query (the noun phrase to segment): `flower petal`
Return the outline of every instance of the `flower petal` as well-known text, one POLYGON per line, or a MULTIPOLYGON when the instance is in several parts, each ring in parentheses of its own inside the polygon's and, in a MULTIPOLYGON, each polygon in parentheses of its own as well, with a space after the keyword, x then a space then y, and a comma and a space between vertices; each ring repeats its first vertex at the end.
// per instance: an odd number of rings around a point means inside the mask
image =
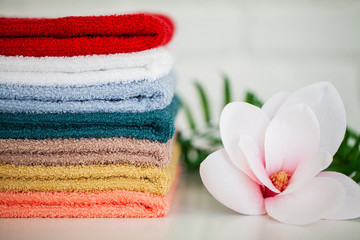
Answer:
POLYGON ((343 205, 345 192, 342 186, 337 180, 330 178, 322 178, 314 178, 305 186, 294 192, 265 199, 265 207, 268 215, 281 222, 302 225, 311 223, 320 219, 328 214, 337 210, 343 205))
POLYGON ((270 123, 266 132, 265 139, 265 157, 266 169, 269 175, 270 175, 279 171, 288 171, 293 174, 299 162, 310 154, 318 150, 320 135, 318 123, 314 114, 310 108, 303 104, 299 104, 289 108, 285 109, 277 114, 276 114, 274 118, 270 123))
POLYGON ((269 178, 269 177, 265 169, 264 163, 263 160, 264 157, 260 150, 259 146, 257 146, 255 142, 249 137, 243 134, 240 138, 239 145, 245 156, 252 171, 260 182, 275 193, 280 193, 280 192, 273 184, 269 178))
POLYGON ((320 150, 328 152, 332 155, 334 155, 339 147, 345 134, 346 126, 346 115, 344 106, 341 98, 338 92, 334 86, 327 82, 319 82, 303 88, 293 93, 281 106, 278 112, 279 112, 287 108, 300 103, 308 105, 314 112, 318 120, 320 128, 320 150))
POLYGON ((343 174, 336 172, 325 171, 318 174, 318 177, 326 177, 335 179, 340 182, 343 186, 345 190, 345 200, 344 204, 341 209, 334 213, 326 216, 325 219, 340 220, 359 218, 360 216, 360 186, 354 181, 350 178, 343 174))
POLYGON ((269 119, 265 112, 259 108, 247 103, 239 102, 232 102, 225 106, 222 112, 220 120, 220 131, 223 144, 226 151, 234 165, 236 166, 254 180, 259 183, 255 176, 251 171, 244 155, 238 145, 239 140, 241 135, 247 135, 253 138, 256 143, 260 146, 263 151, 264 133, 269 122, 269 119))
POLYGON ((250 215, 259 215, 265 213, 263 196, 259 185, 232 164, 232 163, 224 149, 222 149, 209 155, 200 165, 200 176, 205 186, 208 190, 220 203, 237 212, 250 215))
POLYGON ((311 154, 307 157, 301 161, 299 163, 295 171, 292 175, 290 179, 288 187, 281 193, 286 194, 295 191, 303 186, 309 182, 314 177, 320 172, 328 167, 332 161, 332 157, 330 153, 324 152, 316 152, 311 154))
POLYGON ((262 110, 266 112, 268 115, 270 119, 272 119, 276 113, 279 108, 290 95, 290 92, 279 92, 269 98, 264 104, 262 107, 262 110))

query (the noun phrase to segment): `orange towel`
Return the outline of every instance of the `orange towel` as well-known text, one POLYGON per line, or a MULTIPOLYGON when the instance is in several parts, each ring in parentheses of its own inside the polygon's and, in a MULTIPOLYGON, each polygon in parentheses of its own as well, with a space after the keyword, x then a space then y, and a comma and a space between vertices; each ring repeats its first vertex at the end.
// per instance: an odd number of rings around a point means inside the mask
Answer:
POLYGON ((170 205, 180 174, 180 169, 178 169, 176 178, 167 194, 163 196, 156 195, 145 192, 128 191, 124 190, 89 192, 12 192, 10 191, 0 192, 0 217, 3 218, 38 218, 42 217, 55 218, 148 218, 164 216, 169 211, 170 205))

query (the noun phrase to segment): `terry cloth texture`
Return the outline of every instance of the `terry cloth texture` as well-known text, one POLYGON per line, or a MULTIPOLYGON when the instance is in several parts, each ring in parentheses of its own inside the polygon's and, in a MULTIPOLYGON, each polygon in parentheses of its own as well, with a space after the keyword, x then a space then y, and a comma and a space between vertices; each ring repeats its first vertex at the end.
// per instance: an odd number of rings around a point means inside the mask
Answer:
POLYGON ((175 76, 172 71, 169 75, 159 80, 150 82, 145 80, 138 82, 133 82, 125 84, 119 83, 76 87, 72 86, 36 86, 14 85, 8 85, 0 84, 0 112, 4 112, 51 113, 63 113, 67 112, 72 113, 109 112, 142 112, 155 110, 164 108, 170 104, 175 92, 175 76))
POLYGON ((165 195, 169 190, 174 179, 179 160, 180 152, 179 146, 175 145, 170 164, 164 168, 160 168, 152 166, 137 166, 126 164, 92 165, 53 166, 43 166, 39 165, 35 166, 13 165, 0 165, 0 191, 69 191, 82 192, 95 191, 126 190, 147 192, 158 195, 165 195))
POLYGON ((166 143, 162 143, 146 140, 141 140, 130 138, 83 138, 81 139, 46 139, 42 140, 20 139, 0 139, 0 164, 25 165, 42 165, 46 166, 65 165, 78 165, 101 164, 130 164, 138 166, 155 166, 165 168, 171 160, 172 145, 175 139, 170 140, 166 143))
POLYGON ((0 83, 5 84, 17 84, 43 86, 85 86, 97 84, 114 83, 124 83, 143 80, 154 81, 167 75, 173 66, 173 58, 169 50, 163 47, 137 52, 120 54, 100 55, 94 55, 67 57, 34 57, 12 56, 0 56, 0 83))
POLYGON ((145 192, 141 192, 121 190, 107 191, 83 192, 16 192, 10 191, 0 192, 0 217, 3 218, 38 218, 42 217, 51 218, 144 218, 161 217, 168 213, 171 201, 174 194, 179 177, 180 169, 178 168, 175 180, 167 194, 163 196, 156 195, 145 192))
POLYGON ((0 55, 13 56, 19 55, 26 56, 75 56, 82 55, 123 53, 140 51, 153 48, 167 44, 171 40, 174 30, 174 26, 172 22, 168 17, 157 14, 150 14, 141 13, 137 14, 132 14, 105 16, 70 17, 56 18, 0 18, 0 55))
POLYGON ((179 100, 175 95, 171 104, 164 109, 147 112, 135 113, 81 113, 75 114, 71 113, 55 114, 41 114, 19 113, 0 113, 0 138, 5 139, 13 138, 14 139, 35 139, 58 138, 96 138, 119 137, 123 137, 141 139, 147 139, 153 141, 166 142, 173 137, 175 128, 174 122, 179 106, 179 100))

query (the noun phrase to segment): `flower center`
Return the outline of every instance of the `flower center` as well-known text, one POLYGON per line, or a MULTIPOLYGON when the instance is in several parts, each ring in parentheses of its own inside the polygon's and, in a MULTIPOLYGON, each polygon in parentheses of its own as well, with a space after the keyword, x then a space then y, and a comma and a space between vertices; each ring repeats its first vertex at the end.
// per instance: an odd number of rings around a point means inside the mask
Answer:
POLYGON ((284 190, 285 190, 289 183, 289 181, 292 175, 286 171, 280 171, 280 172, 272 174, 270 177, 270 179, 275 187, 281 192, 284 190))

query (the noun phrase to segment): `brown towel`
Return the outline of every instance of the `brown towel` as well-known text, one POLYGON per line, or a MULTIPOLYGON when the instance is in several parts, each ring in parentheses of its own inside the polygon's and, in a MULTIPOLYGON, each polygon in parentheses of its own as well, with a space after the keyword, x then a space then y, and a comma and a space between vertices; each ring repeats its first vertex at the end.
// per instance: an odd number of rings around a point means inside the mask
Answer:
POLYGON ((154 141, 119 137, 121 138, 93 138, 71 139, 46 139, 42 140, 24 139, 0 139, 0 164, 27 165, 43 165, 47 166, 64 165, 77 165, 81 164, 85 165, 94 164, 130 164, 140 166, 147 166, 166 167, 170 161, 172 150, 173 140, 170 140, 166 143, 161 143, 154 141))

